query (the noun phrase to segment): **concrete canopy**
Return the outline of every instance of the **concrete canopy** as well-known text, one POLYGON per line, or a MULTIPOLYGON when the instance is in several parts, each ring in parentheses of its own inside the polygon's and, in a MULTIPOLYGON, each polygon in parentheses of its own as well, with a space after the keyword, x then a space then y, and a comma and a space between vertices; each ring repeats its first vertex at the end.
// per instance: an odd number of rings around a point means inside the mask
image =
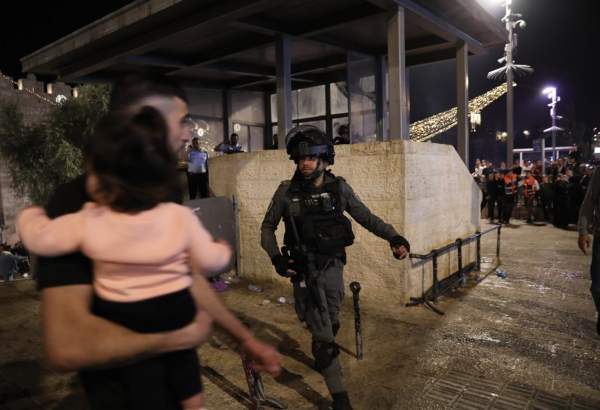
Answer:
POLYGON ((212 0, 195 1, 175 0, 138 0, 21 59, 24 72, 58 76, 62 81, 85 82, 105 82, 142 66, 179 79, 183 84, 205 88, 251 89, 274 92, 276 80, 276 40, 282 33, 290 36, 292 88, 298 88, 345 79, 348 50, 370 55, 384 55, 387 51, 387 20, 391 12, 402 6, 406 13, 406 66, 454 58, 456 44, 461 41, 467 43, 471 54, 481 53, 486 47, 498 45, 503 41, 502 27, 474 0, 459 0, 451 2, 440 0, 212 0))

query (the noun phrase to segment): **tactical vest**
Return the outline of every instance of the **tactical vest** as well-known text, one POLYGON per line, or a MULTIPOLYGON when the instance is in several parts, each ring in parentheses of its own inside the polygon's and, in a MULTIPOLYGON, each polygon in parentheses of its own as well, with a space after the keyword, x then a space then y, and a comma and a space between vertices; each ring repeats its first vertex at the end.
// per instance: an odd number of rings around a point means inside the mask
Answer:
POLYGON ((517 185, 518 183, 517 176, 513 174, 514 175, 505 175, 503 179, 504 181, 504 194, 508 196, 508 195, 512 195, 516 194, 517 190, 517 185))
POLYGON ((351 245, 354 239, 350 220, 344 215, 341 206, 340 188, 342 179, 336 177, 334 181, 325 183, 319 188, 303 189, 302 181, 292 181, 286 194, 289 200, 289 213, 284 219, 285 227, 284 244, 292 249, 296 244, 295 236, 289 218, 293 216, 301 242, 311 251, 323 255, 344 255, 344 248, 351 245))
POLYGON ((524 180, 523 186, 523 190, 524 196, 528 198, 530 197, 534 197, 535 195, 535 186, 536 182, 535 178, 531 177, 529 177, 524 180))

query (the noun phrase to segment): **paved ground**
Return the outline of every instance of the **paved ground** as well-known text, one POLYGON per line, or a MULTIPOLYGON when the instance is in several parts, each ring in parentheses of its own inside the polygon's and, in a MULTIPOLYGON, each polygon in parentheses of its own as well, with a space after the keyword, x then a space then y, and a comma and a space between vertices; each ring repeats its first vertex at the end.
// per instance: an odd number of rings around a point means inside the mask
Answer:
MULTIPOLYGON (((363 307, 365 359, 358 362, 353 356, 354 342, 351 299, 346 300, 339 340, 344 351, 341 356, 352 399, 358 409, 600 409, 600 338, 595 333, 595 313, 589 293, 588 257, 582 256, 576 247, 576 233, 547 226, 518 225, 503 229, 502 268, 508 272, 506 280, 491 274, 478 283, 472 278, 467 286, 441 298, 437 306, 446 313, 440 316, 423 307, 379 306, 367 303, 363 307)), ((42 364, 38 314, 39 299, 30 281, 0 286, 0 409, 73 409, 86 408, 75 376, 53 373, 42 364)), ((309 333, 298 325, 291 305, 276 305, 277 296, 289 296, 288 289, 267 289, 262 293, 252 293, 243 282, 223 295, 227 304, 250 323, 261 338, 278 346, 284 357, 285 372, 276 379, 263 376, 267 394, 287 403, 290 409, 327 408, 327 392, 319 375, 311 369, 309 333), (270 299, 271 303, 263 305, 263 299, 270 299)), ((204 377, 209 409, 242 409, 247 407, 246 386, 238 357, 221 336, 199 350, 204 363, 204 377)), ((493 256, 495 245, 492 237, 483 240, 483 255, 493 256)))

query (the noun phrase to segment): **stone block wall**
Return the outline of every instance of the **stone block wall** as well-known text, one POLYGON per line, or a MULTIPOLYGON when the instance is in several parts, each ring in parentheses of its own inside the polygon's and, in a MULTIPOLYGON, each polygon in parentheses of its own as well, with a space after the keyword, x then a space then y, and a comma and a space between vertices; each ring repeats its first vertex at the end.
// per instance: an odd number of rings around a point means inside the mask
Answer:
MULTIPOLYGON (((44 83, 36 80, 35 76, 31 75, 24 79, 20 80, 23 90, 19 90, 15 81, 11 78, 4 76, 0 71, 0 103, 15 102, 23 114, 25 123, 32 124, 42 120, 51 108, 56 95, 61 94, 71 97, 71 87, 63 83, 53 83, 53 94, 47 94, 44 83)), ((4 221, 5 229, 0 239, 11 244, 18 240, 15 231, 14 222, 17 212, 28 203, 28 199, 17 194, 12 185, 12 180, 5 160, 0 157, 0 222, 4 221)))
MULTIPOLYGON (((480 191, 452 146, 404 141, 392 141, 336 146, 335 164, 331 170, 346 179, 360 198, 374 213, 393 226, 410 241, 414 253, 424 253, 475 232, 479 227, 480 191)), ((260 246, 260 225, 273 194, 281 181, 291 177, 295 167, 283 150, 238 154, 214 158, 209 161, 211 187, 216 195, 236 196, 239 206, 240 274, 251 279, 272 282, 286 280, 276 275, 267 256, 260 246)), ((353 227, 356 237, 354 245, 347 249, 348 261, 345 271, 346 281, 359 280, 363 286, 364 297, 381 299, 389 302, 404 303, 412 296, 420 296, 424 290, 431 286, 431 263, 398 261, 392 257, 388 243, 373 235, 353 221, 353 227)), ((440 279, 457 270, 456 251, 439 258, 439 275, 440 279)), ((474 261, 474 245, 465 246, 463 261, 465 265, 474 261)), ((276 234, 281 244, 283 234, 283 222, 276 234)))

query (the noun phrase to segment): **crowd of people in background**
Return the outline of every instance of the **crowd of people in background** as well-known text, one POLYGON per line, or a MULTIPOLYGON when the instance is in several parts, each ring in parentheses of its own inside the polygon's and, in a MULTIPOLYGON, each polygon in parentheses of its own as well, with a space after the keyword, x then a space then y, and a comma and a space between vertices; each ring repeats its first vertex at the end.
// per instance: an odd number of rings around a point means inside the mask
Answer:
POLYGON ((30 275, 30 269, 29 254, 28 252, 21 242, 17 242, 15 245, 11 246, 7 244, 0 244, 0 280, 2 280, 6 283, 19 278, 28 278, 30 275))
POLYGON ((542 221, 552 223, 557 227, 564 229, 577 223, 578 213, 590 180, 593 168, 591 165, 581 163, 576 151, 564 157, 548 163, 543 168, 541 160, 527 161, 522 164, 509 167, 503 162, 497 167, 490 161, 477 159, 473 176, 483 192, 483 199, 481 205, 482 214, 487 216, 490 223, 509 224, 515 209, 524 210, 527 223, 541 222, 542 221))

